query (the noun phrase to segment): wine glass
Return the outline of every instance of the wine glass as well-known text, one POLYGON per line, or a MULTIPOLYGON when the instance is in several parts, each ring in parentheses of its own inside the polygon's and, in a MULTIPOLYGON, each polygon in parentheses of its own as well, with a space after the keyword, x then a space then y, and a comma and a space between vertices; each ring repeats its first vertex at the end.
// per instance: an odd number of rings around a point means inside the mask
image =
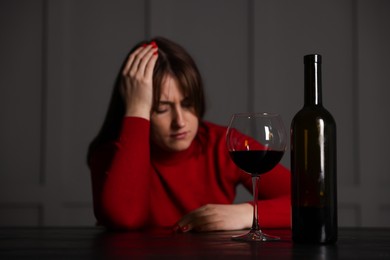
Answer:
POLYGON ((260 175, 268 172, 274 168, 280 161, 286 149, 287 139, 286 131, 281 118, 279 114, 261 113, 242 113, 232 115, 226 134, 227 147, 231 158, 236 165, 245 172, 252 176, 253 190, 253 220, 252 227, 247 234, 232 237, 233 240, 244 241, 271 241, 278 240, 281 238, 264 234, 260 229, 258 217, 258 186, 260 175))

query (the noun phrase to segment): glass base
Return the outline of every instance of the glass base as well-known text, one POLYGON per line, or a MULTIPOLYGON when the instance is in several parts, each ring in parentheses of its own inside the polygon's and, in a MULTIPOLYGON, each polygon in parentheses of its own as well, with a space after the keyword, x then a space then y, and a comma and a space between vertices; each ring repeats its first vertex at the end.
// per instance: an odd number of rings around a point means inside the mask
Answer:
POLYGON ((280 237, 273 236, 265 234, 260 230, 251 230, 247 233, 242 235, 234 236, 233 235, 232 240, 237 241, 256 242, 276 241, 280 241, 280 237))

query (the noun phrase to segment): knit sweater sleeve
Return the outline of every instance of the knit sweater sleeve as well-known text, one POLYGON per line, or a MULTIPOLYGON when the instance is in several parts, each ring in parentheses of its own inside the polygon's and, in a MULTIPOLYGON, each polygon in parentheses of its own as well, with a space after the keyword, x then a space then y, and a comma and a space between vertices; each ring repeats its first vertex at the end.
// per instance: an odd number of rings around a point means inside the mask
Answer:
POLYGON ((149 197, 148 188, 150 184, 150 149, 149 140, 150 122, 144 119, 133 117, 127 117, 123 119, 121 132, 117 141, 103 145, 94 152, 90 164, 93 191, 94 209, 95 215, 99 223, 112 228, 121 229, 138 229, 144 227, 147 223, 149 208, 149 197))

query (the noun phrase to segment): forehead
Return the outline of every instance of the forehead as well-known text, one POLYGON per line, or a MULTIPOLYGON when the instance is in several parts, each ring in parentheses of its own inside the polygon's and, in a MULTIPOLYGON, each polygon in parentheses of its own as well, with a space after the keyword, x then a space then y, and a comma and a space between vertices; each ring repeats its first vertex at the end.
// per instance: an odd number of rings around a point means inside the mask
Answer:
POLYGON ((175 78, 170 75, 166 75, 163 80, 161 85, 161 89, 160 100, 172 100, 179 99, 179 100, 183 98, 183 94, 178 82, 176 78, 175 78))

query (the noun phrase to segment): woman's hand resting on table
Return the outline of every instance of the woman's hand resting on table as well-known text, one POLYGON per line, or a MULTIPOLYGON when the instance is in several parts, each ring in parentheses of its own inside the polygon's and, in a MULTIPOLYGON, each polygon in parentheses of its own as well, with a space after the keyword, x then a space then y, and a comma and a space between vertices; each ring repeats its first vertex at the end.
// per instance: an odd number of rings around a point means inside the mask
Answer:
POLYGON ((150 115, 153 99, 153 70, 158 57, 156 44, 153 41, 151 44, 142 46, 138 48, 132 53, 129 56, 125 66, 122 72, 121 94, 124 100, 126 109, 125 116, 135 116, 150 119, 150 115))
POLYGON ((180 219, 174 227, 174 231, 181 232, 186 232, 192 230, 200 232, 227 230, 238 230, 252 227, 253 207, 250 203, 243 203, 241 204, 232 204, 228 205, 224 204, 208 204, 197 209, 189 213, 180 219))

